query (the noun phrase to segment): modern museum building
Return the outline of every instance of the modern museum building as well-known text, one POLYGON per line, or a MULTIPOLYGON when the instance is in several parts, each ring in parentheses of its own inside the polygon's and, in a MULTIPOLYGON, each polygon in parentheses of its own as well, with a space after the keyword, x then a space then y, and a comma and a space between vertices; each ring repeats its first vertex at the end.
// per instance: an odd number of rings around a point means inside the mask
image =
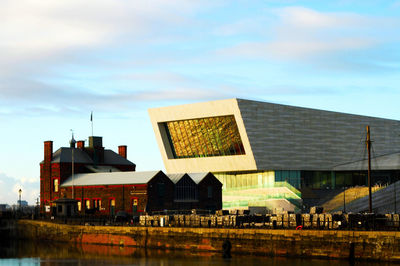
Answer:
POLYGON ((149 114, 156 138, 167 173, 211 172, 223 183, 223 205, 224 209, 253 207, 282 208, 295 211, 305 207, 303 202, 305 190, 313 190, 317 196, 327 190, 337 190, 348 186, 367 185, 366 160, 366 126, 370 127, 371 132, 373 163, 376 167, 373 173, 373 182, 390 183, 400 178, 400 121, 320 110, 241 99, 228 99, 190 104, 149 109, 149 114), (380 157, 385 159, 380 163, 380 157))

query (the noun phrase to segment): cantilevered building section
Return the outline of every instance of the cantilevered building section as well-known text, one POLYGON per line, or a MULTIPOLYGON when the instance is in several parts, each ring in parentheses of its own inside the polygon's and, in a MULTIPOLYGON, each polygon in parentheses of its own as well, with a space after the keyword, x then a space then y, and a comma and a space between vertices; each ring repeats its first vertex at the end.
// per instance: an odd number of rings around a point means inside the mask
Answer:
POLYGON ((223 184, 223 199, 225 208, 256 206, 265 206, 270 207, 291 205, 295 208, 301 207, 300 188, 329 189, 352 185, 366 185, 366 175, 358 169, 357 173, 352 174, 333 171, 335 166, 365 159, 365 126, 371 126, 374 152, 376 156, 400 151, 400 121, 333 112, 239 99, 224 100, 152 109, 148 110, 167 173, 196 172, 213 172, 223 184))

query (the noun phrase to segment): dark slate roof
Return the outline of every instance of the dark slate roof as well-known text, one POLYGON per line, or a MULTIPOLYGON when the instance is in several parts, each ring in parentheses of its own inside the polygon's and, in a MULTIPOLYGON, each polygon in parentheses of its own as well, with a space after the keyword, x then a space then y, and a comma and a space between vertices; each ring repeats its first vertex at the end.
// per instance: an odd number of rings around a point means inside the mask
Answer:
MULTIPOLYGON (((371 170, 400 170, 400 152, 396 153, 393 153, 380 156, 378 156, 371 158, 371 170)), ((333 168, 333 170, 338 171, 354 171, 367 170, 368 168, 368 161, 367 159, 344 164, 338 165, 333 168)))
POLYGON ((134 165, 134 163, 133 163, 111 150, 105 149, 104 152, 104 164, 109 165, 134 165))
POLYGON ((131 171, 126 172, 116 172, 100 173, 78 174, 75 175, 72 183, 72 177, 70 177, 61 184, 61 187, 78 186, 84 186, 107 185, 112 185, 135 184, 146 184, 158 174, 163 171, 145 171, 141 172, 131 171))
MULTIPOLYGON (((68 163, 72 163, 72 148, 61 147, 57 151, 53 153, 53 158, 52 162, 57 163, 64 162, 68 163)), ((93 164, 93 161, 88 154, 80 149, 79 149, 74 148, 74 163, 93 164)))
MULTIPOLYGON (((100 164, 109 165, 136 165, 128 160, 111 150, 106 149, 104 152, 104 162, 100 164)), ((61 163, 59 162, 68 163, 72 163, 72 148, 68 147, 62 147, 53 153, 53 158, 52 163, 61 163)), ((74 163, 90 164, 93 165, 94 163, 91 157, 84 151, 78 148, 74 148, 74 163)), ((40 162, 43 163, 44 161, 40 162)))

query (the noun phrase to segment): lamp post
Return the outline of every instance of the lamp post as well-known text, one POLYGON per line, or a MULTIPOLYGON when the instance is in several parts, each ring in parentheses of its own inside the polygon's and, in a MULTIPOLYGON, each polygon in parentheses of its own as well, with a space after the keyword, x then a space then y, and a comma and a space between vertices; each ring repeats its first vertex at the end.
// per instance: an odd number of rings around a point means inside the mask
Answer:
POLYGON ((19 189, 18 193, 19 191, 19 209, 21 213, 22 210, 21 199, 22 189, 19 189))

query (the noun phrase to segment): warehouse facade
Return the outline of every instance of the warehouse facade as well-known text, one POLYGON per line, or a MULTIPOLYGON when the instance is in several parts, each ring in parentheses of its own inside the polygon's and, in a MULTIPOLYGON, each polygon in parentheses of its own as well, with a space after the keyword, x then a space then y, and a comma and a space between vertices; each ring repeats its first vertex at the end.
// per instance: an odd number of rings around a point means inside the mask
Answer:
POLYGON ((130 171, 124 172, 112 172, 81 174, 68 178, 61 186, 61 191, 64 196, 68 198, 74 198, 78 203, 78 213, 91 213, 99 215, 115 215, 119 210, 134 215, 138 215, 144 213, 152 213, 157 211, 172 210, 186 210, 197 209, 213 211, 222 209, 222 185, 214 175, 210 173, 187 173, 183 174, 167 175, 160 171, 144 171, 142 172, 130 171))
POLYGON ((301 207, 301 188, 327 189, 366 184, 366 173, 361 171, 345 172, 337 172, 333 170, 335 166, 364 159, 365 127, 370 125, 374 151, 376 156, 400 151, 400 121, 304 108, 240 99, 225 100, 149 109, 149 114, 167 173, 195 171, 211 171, 223 184, 223 200, 224 208, 231 208, 251 206, 266 206, 270 208, 281 206, 291 209, 301 207))

